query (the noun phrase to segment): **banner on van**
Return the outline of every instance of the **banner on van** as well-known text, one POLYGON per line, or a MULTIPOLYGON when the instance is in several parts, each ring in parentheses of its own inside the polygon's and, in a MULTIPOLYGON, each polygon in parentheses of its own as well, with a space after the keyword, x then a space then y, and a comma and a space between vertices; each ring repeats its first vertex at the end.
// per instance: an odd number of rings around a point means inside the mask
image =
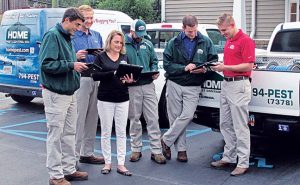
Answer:
POLYGON ((7 29, 6 38, 6 42, 10 44, 15 43, 26 44, 30 42, 30 29, 24 25, 20 23, 16 23, 7 29))

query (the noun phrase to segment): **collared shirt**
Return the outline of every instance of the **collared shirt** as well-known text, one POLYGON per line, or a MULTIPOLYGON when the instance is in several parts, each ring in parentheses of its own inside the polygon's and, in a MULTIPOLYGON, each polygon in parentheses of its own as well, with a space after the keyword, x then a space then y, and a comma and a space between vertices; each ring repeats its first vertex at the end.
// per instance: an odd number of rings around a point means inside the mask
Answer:
POLYGON ((138 50, 139 46, 141 43, 142 42, 139 43, 135 42, 133 38, 128 34, 127 35, 127 41, 131 43, 132 43, 136 50, 138 50))
POLYGON ((182 38, 184 45, 185 51, 188 55, 189 59, 189 61, 191 61, 193 56, 192 57, 194 49, 196 46, 196 39, 197 35, 192 41, 189 37, 188 38, 184 32, 183 31, 182 38))
MULTIPOLYGON (((102 48, 103 46, 102 38, 99 32, 94 31, 90 29, 89 29, 87 34, 84 32, 80 31, 76 31, 75 34, 72 39, 72 43, 75 49, 76 54, 77 52, 77 51, 81 50, 98 48, 102 48)), ((93 55, 87 55, 87 57, 86 58, 81 60, 81 62, 91 63, 94 62, 95 58, 95 56, 93 55)))
MULTIPOLYGON (((255 42, 247 35, 241 30, 239 30, 239 32, 232 38, 227 40, 224 49, 224 64, 227 65, 237 65, 243 63, 251 63, 255 62, 255 42)), ((224 71, 224 76, 230 77, 239 76, 250 76, 252 71, 242 72, 224 71)))

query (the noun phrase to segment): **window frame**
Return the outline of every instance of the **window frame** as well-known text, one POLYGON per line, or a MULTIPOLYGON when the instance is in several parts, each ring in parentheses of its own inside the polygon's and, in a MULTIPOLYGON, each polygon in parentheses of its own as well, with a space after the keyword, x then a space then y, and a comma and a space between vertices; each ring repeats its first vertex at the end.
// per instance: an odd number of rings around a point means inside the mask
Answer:
POLYGON ((300 0, 286 0, 286 19, 285 17, 286 21, 284 22, 299 22, 300 20, 300 0), (296 11, 295 13, 290 11, 292 10, 291 9, 293 4, 296 4, 296 11), (296 20, 294 21, 291 20, 292 16, 292 15, 296 15, 296 20))

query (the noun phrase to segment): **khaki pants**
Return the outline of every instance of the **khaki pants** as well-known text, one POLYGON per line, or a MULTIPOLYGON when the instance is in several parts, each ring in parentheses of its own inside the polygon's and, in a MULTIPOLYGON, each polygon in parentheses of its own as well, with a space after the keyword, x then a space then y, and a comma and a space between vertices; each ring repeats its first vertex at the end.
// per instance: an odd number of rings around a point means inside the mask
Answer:
POLYGON ((46 146, 47 146, 47 166, 49 173, 51 179, 55 178, 56 179, 62 178, 66 175, 74 173, 76 171, 75 166, 76 161, 75 158, 75 138, 76 126, 77 108, 76 95, 61 95, 50 91, 46 89, 43 89, 42 92, 44 102, 47 125, 48 130, 46 146))
POLYGON ((76 93, 78 107, 77 105, 78 115, 77 119, 76 140, 75 151, 77 162, 80 156, 92 156, 94 151, 94 146, 96 134, 98 120, 97 103, 97 95, 99 82, 95 82, 92 78, 88 77, 81 77, 80 82, 80 87, 76 93))
POLYGON ((237 167, 247 168, 249 167, 250 145, 250 133, 248 125, 249 114, 248 105, 251 99, 251 85, 249 80, 242 80, 240 81, 235 81, 229 82, 223 81, 221 93, 220 98, 220 129, 225 141, 224 151, 222 160, 228 162, 235 164, 238 156, 238 163, 237 167))
POLYGON ((159 127, 158 118, 158 102, 155 91, 155 87, 154 83, 144 85, 136 86, 130 86, 129 89, 130 102, 129 109, 130 131, 131 141, 131 150, 134 152, 141 152, 142 148, 142 127, 140 119, 142 112, 147 125, 147 130, 150 143, 150 149, 153 154, 162 154, 161 148, 161 144, 160 140, 161 134, 159 127))
POLYGON ((186 142, 186 128, 193 118, 193 116, 199 101, 199 95, 201 91, 201 86, 182 86, 177 84, 170 80, 168 80, 167 83, 166 95, 167 103, 167 108, 170 127, 167 132, 163 135, 163 139, 167 146, 171 146, 174 144, 176 151, 187 151, 186 142))

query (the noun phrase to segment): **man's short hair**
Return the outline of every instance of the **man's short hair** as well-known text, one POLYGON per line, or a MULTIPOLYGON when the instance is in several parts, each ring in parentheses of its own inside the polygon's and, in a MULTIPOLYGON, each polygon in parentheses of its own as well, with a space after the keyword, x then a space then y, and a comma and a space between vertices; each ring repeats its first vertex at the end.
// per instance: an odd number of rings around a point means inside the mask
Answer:
POLYGON ((192 27, 197 26, 198 26, 198 22, 197 18, 193 15, 188 15, 184 16, 184 17, 182 21, 184 29, 186 26, 192 27))
POLYGON ((235 22, 233 17, 232 14, 228 13, 224 13, 220 15, 216 21, 217 26, 218 25, 222 25, 223 23, 230 24, 235 22))
POLYGON ((74 21, 78 19, 82 20, 84 22, 85 20, 83 16, 77 8, 71 8, 67 9, 64 13, 62 20, 63 23, 67 17, 68 19, 69 17, 70 22, 74 21))
POLYGON ((82 5, 78 7, 79 11, 81 12, 86 11, 90 11, 94 12, 93 8, 91 6, 87 5, 82 5))

